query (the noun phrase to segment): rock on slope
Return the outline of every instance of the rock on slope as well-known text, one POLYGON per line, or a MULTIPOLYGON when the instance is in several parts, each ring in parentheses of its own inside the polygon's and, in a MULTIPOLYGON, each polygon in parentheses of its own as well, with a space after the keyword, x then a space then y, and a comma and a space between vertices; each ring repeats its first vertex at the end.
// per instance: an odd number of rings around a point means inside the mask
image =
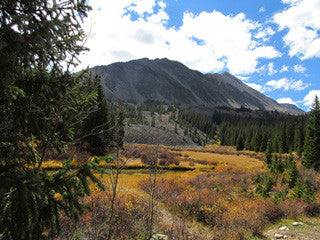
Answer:
POLYGON ((149 144, 155 145, 159 143, 160 145, 180 147, 198 147, 198 145, 191 141, 191 139, 178 134, 172 131, 165 131, 165 130, 144 125, 131 124, 130 126, 125 126, 125 134, 124 141, 128 143, 149 144))

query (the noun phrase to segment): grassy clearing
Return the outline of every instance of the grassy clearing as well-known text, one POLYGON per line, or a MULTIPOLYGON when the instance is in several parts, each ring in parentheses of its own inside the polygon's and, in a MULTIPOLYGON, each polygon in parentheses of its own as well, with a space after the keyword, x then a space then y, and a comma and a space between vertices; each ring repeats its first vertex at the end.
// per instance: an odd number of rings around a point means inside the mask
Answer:
MULTIPOLYGON (((184 170, 192 170, 193 168, 200 169, 211 169, 214 167, 229 167, 248 170, 257 169, 261 169, 263 166, 263 161, 261 161, 261 156, 255 153, 245 152, 238 152, 232 147, 224 147, 217 145, 212 145, 202 149, 192 148, 170 148, 162 146, 161 150, 163 154, 160 154, 160 159, 159 161, 167 159, 174 159, 174 163, 165 164, 166 167, 176 167, 172 170, 179 170, 179 166, 182 168, 188 168, 184 170)), ((152 150, 153 147, 148 145, 130 144, 125 145, 131 148, 135 148, 138 153, 136 157, 128 157, 126 167, 133 169, 133 168, 140 169, 148 166, 144 163, 140 155, 152 150)), ((63 167, 63 160, 48 160, 43 165, 44 168, 58 169, 63 167)), ((100 166, 104 166, 108 167, 110 164, 105 161, 104 157, 98 157, 101 161, 100 166)), ((72 155, 72 165, 76 166, 78 164, 76 155, 72 155)), ((166 170, 170 170, 170 168, 166 168, 166 170)))
MULTIPOLYGON (((216 164, 223 165, 240 168, 249 169, 260 168, 263 166, 263 162, 255 158, 245 155, 233 155, 216 153, 208 152, 197 152, 190 150, 192 151, 183 151, 181 152, 182 154, 187 155, 191 158, 199 160, 203 160, 208 162, 208 164, 216 164)), ((203 164, 198 164, 197 167, 199 167, 203 164)))

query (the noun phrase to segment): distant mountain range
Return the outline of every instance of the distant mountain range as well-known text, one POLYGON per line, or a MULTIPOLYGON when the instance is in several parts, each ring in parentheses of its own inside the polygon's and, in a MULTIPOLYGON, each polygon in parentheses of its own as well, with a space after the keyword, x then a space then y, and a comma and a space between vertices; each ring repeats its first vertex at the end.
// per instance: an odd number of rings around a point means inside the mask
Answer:
POLYGON ((217 108, 217 107, 240 108, 245 108, 253 110, 278 111, 282 113, 297 114, 304 114, 302 110, 291 104, 279 104, 274 100, 253 89, 234 76, 229 73, 225 72, 221 74, 216 73, 212 74, 203 74, 198 71, 192 70, 179 62, 166 59, 167 58, 151 60, 144 58, 127 62, 114 63, 106 66, 97 66, 90 69, 93 73, 101 75, 101 82, 106 94, 108 98, 117 99, 129 102, 140 103, 149 101, 158 102, 169 104, 173 103, 195 107, 217 108))

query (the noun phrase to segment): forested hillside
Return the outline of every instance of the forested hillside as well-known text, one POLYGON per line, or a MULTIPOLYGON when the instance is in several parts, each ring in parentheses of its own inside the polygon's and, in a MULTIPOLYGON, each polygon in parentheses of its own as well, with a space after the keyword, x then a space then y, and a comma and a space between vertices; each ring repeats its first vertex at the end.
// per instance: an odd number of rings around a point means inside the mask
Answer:
POLYGON ((165 105, 154 103, 147 103, 143 104, 125 104, 127 124, 138 124, 147 125, 151 127, 158 127, 154 125, 157 112, 157 119, 166 114, 170 117, 160 121, 167 121, 174 124, 176 134, 178 126, 183 133, 183 136, 189 138, 195 143, 201 146, 205 146, 208 142, 214 142, 219 143, 224 146, 237 146, 238 150, 247 150, 259 152, 265 152, 269 143, 273 152, 285 153, 296 152, 300 157, 304 149, 305 133, 306 129, 307 115, 302 115, 294 116, 277 112, 258 111, 254 111, 247 109, 242 109, 234 110, 216 109, 211 113, 203 113, 176 105, 165 105), (146 112, 150 113, 152 117, 146 118, 146 112))

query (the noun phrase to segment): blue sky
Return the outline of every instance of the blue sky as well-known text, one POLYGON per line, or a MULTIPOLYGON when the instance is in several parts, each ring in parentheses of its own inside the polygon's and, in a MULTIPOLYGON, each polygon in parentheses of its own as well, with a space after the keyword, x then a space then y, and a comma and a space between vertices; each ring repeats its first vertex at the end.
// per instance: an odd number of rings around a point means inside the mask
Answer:
POLYGON ((103 65, 146 57, 151 59, 164 57, 182 62, 190 68, 206 73, 227 71, 236 76, 250 86, 281 103, 293 103, 307 112, 316 94, 320 95, 320 0, 243 0, 239 1, 229 0, 123 0, 119 1, 107 0, 90 0, 90 4, 93 8, 83 25, 86 32, 86 44, 91 50, 80 57, 80 68, 88 66, 103 65))

